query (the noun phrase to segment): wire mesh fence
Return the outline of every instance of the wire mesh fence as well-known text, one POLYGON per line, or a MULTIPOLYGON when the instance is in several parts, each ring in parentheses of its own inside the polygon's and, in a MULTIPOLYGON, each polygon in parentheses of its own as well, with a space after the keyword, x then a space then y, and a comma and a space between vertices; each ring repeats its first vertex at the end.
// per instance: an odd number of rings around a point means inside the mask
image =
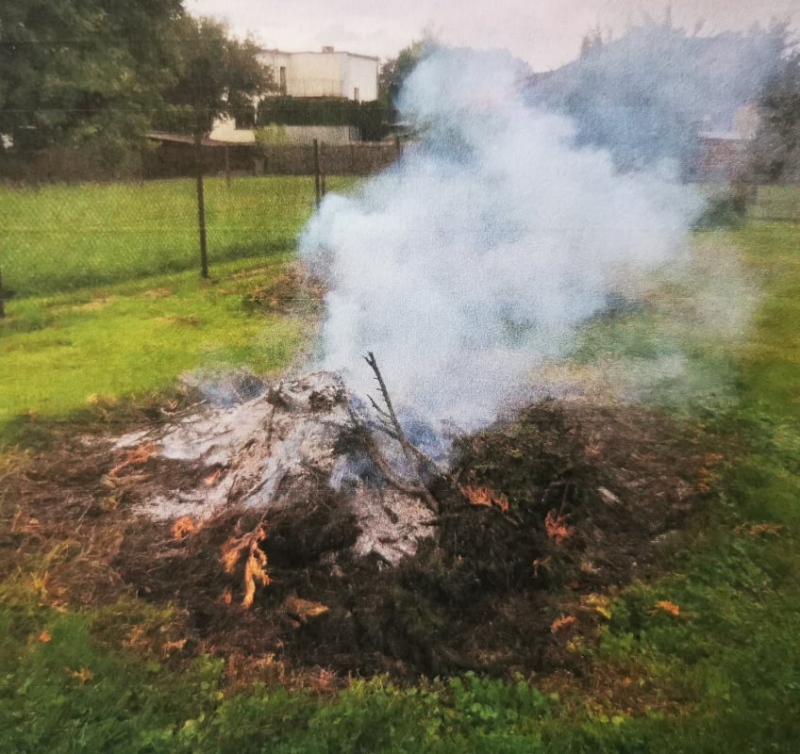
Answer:
MULTIPOLYGON (((0 304, 18 298, 47 295, 201 268, 196 181, 191 176, 197 168, 191 143, 170 142, 160 149, 161 163, 142 164, 124 180, 102 181, 50 182, 34 170, 24 182, 7 180, 0 185, 0 304)), ((244 148, 212 143, 204 145, 205 216, 209 265, 240 259, 257 259, 294 249, 301 229, 313 211, 321 191, 345 188, 359 176, 369 175, 393 163, 400 154, 399 144, 309 145, 281 145, 244 148)), ((800 185, 763 185, 752 188, 747 215, 757 221, 800 222, 800 185)), ((59 167, 61 177, 71 175, 63 163, 59 167)))
MULTIPOLYGON (((195 185, 191 178, 164 181, 99 185, 51 186, 35 189, 0 189, 1 263, 5 298, 49 294, 88 286, 118 282, 199 267, 198 212, 195 185)), ((300 228, 314 206, 314 186, 311 178, 240 178, 229 183, 219 178, 206 180, 206 218, 210 262, 256 257, 291 249, 300 228)))
MULTIPOLYGON (((197 166, 191 153, 170 149, 166 165, 178 177, 151 179, 140 174, 116 181, 44 182, 40 180, 0 184, 0 300, 46 295, 200 268, 197 183, 190 176, 197 166)), ((246 258, 256 259, 294 249, 298 234, 314 209, 320 187, 332 190, 345 189, 356 180, 353 176, 367 175, 397 159, 396 148, 392 144, 345 147, 318 147, 316 157, 313 146, 272 147, 266 150, 239 150, 234 161, 221 147, 206 146, 203 157, 205 221, 209 264, 246 258)))

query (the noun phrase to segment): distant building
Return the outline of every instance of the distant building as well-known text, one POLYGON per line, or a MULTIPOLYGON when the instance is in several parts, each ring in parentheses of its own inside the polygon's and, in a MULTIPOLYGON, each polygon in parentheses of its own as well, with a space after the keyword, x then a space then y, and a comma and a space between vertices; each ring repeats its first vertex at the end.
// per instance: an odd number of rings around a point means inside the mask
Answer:
POLYGON ((734 131, 726 132, 701 131, 698 135, 698 146, 697 153, 689 166, 688 178, 696 181, 713 183, 734 181, 742 175, 747 165, 747 150, 751 140, 734 131))
MULTIPOLYGON (((316 140, 331 145, 344 145, 361 141, 361 131, 355 126, 346 125, 340 126, 287 126, 283 125, 271 127, 276 145, 296 145, 309 144, 316 140)), ((217 120, 209 136, 210 140, 232 144, 255 144, 255 130, 249 126, 242 129, 233 118, 224 117, 217 120)))
POLYGON ((724 183, 740 180, 746 175, 753 141, 758 133, 760 118, 756 107, 749 103, 738 108, 732 118, 728 128, 700 130, 697 135, 696 149, 684 162, 684 174, 687 179, 707 183, 724 183))
MULTIPOLYGON (((300 99, 329 98, 359 102, 375 102, 378 98, 378 80, 379 58, 346 52, 336 52, 333 47, 323 47, 321 52, 285 52, 277 50, 262 50, 258 59, 272 70, 276 90, 270 96, 282 96, 300 99)), ((339 144, 360 140, 361 136, 357 128, 350 126, 284 126, 283 131, 285 140, 289 143, 308 143, 314 139, 339 144)), ((231 118, 224 118, 217 121, 210 135, 210 139, 233 143, 254 143, 255 137, 251 122, 237 122, 231 118)))
POLYGON ((272 69, 278 95, 294 97, 331 97, 363 102, 378 100, 378 58, 337 51, 332 47, 323 47, 321 52, 298 52, 290 53, 277 50, 263 50, 258 58, 272 69))

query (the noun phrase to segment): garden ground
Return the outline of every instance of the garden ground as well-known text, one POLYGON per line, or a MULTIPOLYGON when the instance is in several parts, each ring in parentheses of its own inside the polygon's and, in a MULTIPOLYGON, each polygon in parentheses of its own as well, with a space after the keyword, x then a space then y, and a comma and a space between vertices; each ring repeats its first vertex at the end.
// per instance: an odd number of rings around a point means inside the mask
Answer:
MULTIPOLYGON (((794 325, 800 318, 800 227, 785 223, 753 222, 731 233, 701 235, 699 248, 733 250, 758 280, 763 294, 746 341, 720 350, 694 349, 691 358, 726 370, 723 398, 650 409, 577 403, 534 407, 514 421, 464 440, 459 475, 507 500, 510 509, 462 506, 439 553, 385 586, 345 563, 345 580, 333 588, 322 557, 342 542, 307 541, 292 522, 273 521, 264 547, 275 582, 261 589, 250 612, 238 607, 240 574, 226 575, 217 558, 234 521, 176 538, 170 527, 142 523, 127 514, 146 475, 161 473, 157 458, 127 456, 102 442, 107 433, 172 419, 199 399, 193 388, 168 388, 180 371, 203 363, 202 348, 188 364, 161 356, 142 375, 160 375, 149 382, 103 385, 101 375, 63 379, 81 390, 38 414, 36 393, 20 398, 4 419, 1 588, 0 729, 6 751, 367 751, 728 752, 795 751, 800 732, 800 557, 798 553, 800 339, 794 325), (286 605, 292 594, 330 610, 317 618, 286 605), (350 611, 358 630, 343 631, 350 611)), ((182 333, 203 333, 209 348, 242 329, 285 348, 265 364, 245 334, 241 351, 221 363, 245 362, 262 373, 285 366, 314 330, 287 259, 277 258, 247 274, 235 264, 206 287, 183 277, 64 298, 35 329, 13 312, 0 341, 12 361, 35 336, 65 337, 60 328, 73 326, 72 349, 87 347, 80 329, 100 330, 105 316, 175 302, 167 317, 199 316, 198 326, 168 323, 182 333), (194 305, 217 307, 207 319, 191 312, 194 305), (203 325, 220 317, 218 335, 203 325)), ((639 326, 649 313, 635 310, 591 325, 577 359, 587 362, 604 349, 648 351, 639 326)), ((36 364, 18 360, 13 384, 62 379, 64 370, 49 356, 36 364)), ((118 347, 133 353, 149 350, 129 336, 118 347)))

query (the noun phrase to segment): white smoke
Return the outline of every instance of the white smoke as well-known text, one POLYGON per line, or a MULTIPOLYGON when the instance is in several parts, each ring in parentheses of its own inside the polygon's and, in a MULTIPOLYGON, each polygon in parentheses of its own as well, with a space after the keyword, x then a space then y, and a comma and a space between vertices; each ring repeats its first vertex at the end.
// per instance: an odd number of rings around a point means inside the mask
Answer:
POLYGON ((628 293, 647 272, 678 259, 686 248, 690 225, 702 208, 700 197, 677 180, 677 167, 664 163, 643 172, 620 173, 608 152, 576 144, 576 129, 568 118, 528 106, 520 82, 527 71, 507 54, 442 49, 422 62, 408 80, 401 102, 403 114, 421 127, 421 139, 393 169, 365 183, 354 197, 328 196, 301 238, 301 257, 329 284, 321 346, 321 367, 341 372, 352 389, 360 393, 375 392, 371 374, 361 357, 373 350, 396 403, 429 420, 452 421, 466 429, 491 421, 502 407, 529 391, 533 369, 568 352, 578 326, 606 306, 611 296, 628 293))

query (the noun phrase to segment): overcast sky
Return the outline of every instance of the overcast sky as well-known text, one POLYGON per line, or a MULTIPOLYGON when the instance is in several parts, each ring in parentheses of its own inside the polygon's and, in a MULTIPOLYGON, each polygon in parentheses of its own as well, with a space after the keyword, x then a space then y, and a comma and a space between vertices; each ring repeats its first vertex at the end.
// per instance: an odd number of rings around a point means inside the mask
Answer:
MULTIPOLYGON (((540 70, 556 67, 576 57, 582 36, 591 28, 612 29, 618 34, 647 14, 663 17, 668 0, 486 0, 286 0, 279 2, 264 0, 185 0, 186 7, 193 15, 210 15, 226 20, 238 36, 248 35, 264 46, 289 51, 319 50, 323 45, 332 45, 337 49, 388 58, 429 29, 445 43, 481 48, 505 48, 540 70)), ((691 29, 702 20, 704 32, 748 28, 754 21, 769 22, 771 18, 796 18, 800 13, 800 0, 673 0, 673 17, 676 23, 691 29)))

